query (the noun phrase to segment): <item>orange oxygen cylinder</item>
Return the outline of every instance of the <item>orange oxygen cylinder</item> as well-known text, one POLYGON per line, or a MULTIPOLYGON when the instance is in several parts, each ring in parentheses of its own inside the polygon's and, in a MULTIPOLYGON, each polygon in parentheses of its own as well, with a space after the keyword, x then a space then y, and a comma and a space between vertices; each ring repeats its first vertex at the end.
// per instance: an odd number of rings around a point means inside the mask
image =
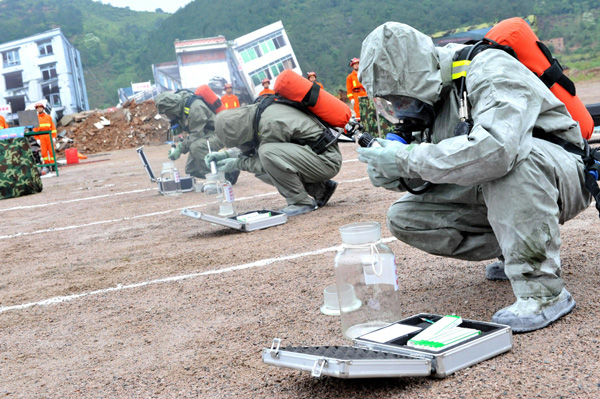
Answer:
POLYGON ((196 89, 194 94, 201 97, 206 103, 212 111, 216 113, 216 114, 225 109, 221 102, 220 98, 216 95, 208 85, 201 85, 196 89))
POLYGON ((351 113, 350 109, 345 103, 340 100, 303 77, 292 70, 286 69, 278 76, 274 86, 275 93, 289 100, 302 103, 308 106, 308 110, 333 127, 345 127, 351 117, 351 113))
MULTIPOLYGON (((562 75, 562 70, 556 65, 552 65, 550 60, 551 56, 545 45, 542 44, 527 22, 520 18, 511 18, 502 21, 493 27, 484 37, 495 41, 500 44, 512 47, 515 51, 520 62, 522 63, 539 77, 548 71, 547 75, 551 75, 558 76, 562 75)), ((575 93, 574 87, 571 93, 558 81, 548 88, 556 97, 564 103, 572 118, 579 123, 582 135, 586 140, 590 138, 594 129, 594 122, 588 110, 575 93)))

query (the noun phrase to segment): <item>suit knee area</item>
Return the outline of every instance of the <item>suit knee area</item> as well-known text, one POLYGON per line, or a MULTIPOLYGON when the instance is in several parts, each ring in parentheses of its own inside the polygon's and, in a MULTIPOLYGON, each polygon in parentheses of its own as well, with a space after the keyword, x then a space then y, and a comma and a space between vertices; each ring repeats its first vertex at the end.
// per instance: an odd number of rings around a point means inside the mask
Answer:
POLYGON ((404 235, 407 231, 408 220, 404 215, 410 215, 411 212, 414 212, 414 209, 406 204, 407 203, 397 202, 392 205, 388 210, 386 219, 388 228, 392 233, 395 237, 399 238, 404 235))
POLYGON ((266 144, 262 144, 258 149, 258 156, 260 157, 261 161, 264 159, 268 159, 274 156, 278 156, 276 155, 282 151, 276 147, 278 146, 276 146, 268 143, 266 144))

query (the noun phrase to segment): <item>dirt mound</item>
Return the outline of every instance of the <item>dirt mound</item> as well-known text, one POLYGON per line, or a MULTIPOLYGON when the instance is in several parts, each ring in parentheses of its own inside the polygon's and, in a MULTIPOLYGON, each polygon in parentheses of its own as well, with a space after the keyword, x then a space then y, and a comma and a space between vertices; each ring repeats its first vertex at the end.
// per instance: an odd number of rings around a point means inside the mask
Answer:
POLYGON ((57 129, 60 135, 64 131, 64 138, 73 140, 68 143, 64 139, 59 153, 70 147, 76 147, 81 154, 90 154, 136 147, 144 145, 164 143, 167 139, 169 123, 158 115, 153 99, 138 104, 134 101, 126 102, 122 108, 112 108, 104 110, 85 111, 77 114, 64 116, 58 123, 57 129))

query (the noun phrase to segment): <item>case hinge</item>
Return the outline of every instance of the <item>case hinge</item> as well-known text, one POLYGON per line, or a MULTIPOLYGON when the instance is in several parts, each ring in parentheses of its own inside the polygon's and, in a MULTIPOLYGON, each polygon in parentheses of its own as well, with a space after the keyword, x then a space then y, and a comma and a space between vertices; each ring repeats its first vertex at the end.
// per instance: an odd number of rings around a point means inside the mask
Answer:
POLYGON ((311 374, 312 376, 317 378, 321 376, 322 370, 327 365, 327 361, 325 358, 321 358, 317 360, 316 360, 313 366, 311 374))
POLYGON ((273 339, 273 340, 270 353, 272 358, 279 358, 279 351, 281 340, 282 339, 277 338, 273 339))

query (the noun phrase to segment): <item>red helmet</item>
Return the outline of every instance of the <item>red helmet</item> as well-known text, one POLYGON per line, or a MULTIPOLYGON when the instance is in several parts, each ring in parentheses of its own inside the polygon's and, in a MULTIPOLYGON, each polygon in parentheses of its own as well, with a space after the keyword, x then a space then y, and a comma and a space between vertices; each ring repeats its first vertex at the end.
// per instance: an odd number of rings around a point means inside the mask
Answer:
POLYGON ((311 71, 312 72, 308 72, 307 74, 307 78, 312 77, 310 76, 314 76, 316 79, 317 74, 316 76, 316 73, 311 71))
POLYGON ((349 66, 352 67, 355 63, 359 63, 360 62, 359 58, 353 58, 350 62, 349 66))
POLYGON ((40 102, 38 103, 36 103, 34 107, 35 108, 41 107, 44 108, 44 104, 40 102))
POLYGON ((266 78, 262 80, 262 84, 264 85, 265 83, 269 83, 270 85, 270 79, 268 78, 266 78))
POLYGON ((233 84, 228 83, 227 82, 224 86, 225 89, 230 88, 234 87, 231 85, 233 84))

